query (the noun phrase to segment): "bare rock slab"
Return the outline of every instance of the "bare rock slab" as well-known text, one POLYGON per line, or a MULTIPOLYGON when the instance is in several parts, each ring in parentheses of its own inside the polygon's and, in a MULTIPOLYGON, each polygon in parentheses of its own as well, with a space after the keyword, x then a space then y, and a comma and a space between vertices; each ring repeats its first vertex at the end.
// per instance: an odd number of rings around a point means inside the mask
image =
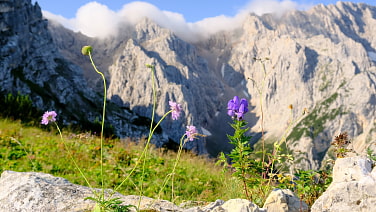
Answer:
MULTIPOLYGON (((85 200, 86 197, 93 197, 93 191, 88 187, 82 186, 74 184, 63 178, 53 176, 49 174, 32 172, 21 172, 5 171, 1 174, 0 183, 0 212, 16 212, 20 211, 25 212, 45 211, 52 212, 76 212, 91 211, 95 206, 95 202, 91 200, 85 200)), ((142 197, 140 209, 154 209, 158 211, 180 211, 181 209, 172 203, 164 200, 156 200, 146 197, 142 197)), ((140 197, 132 195, 126 196, 116 193, 111 197, 118 198, 123 202, 122 205, 138 205, 140 197)), ((98 192, 101 190, 97 189, 95 190, 98 192)), ((108 191, 105 192, 108 196, 108 191)))
POLYGON ((323 195, 316 200, 311 209, 312 212, 352 211, 363 212, 371 212, 376 211, 376 168, 373 167, 373 163, 369 158, 362 156, 356 156, 358 157, 340 158, 336 160, 333 170, 333 182, 323 194, 323 195))
MULTIPOLYGON (((33 172, 23 172, 5 171, 1 174, 0 181, 0 212, 33 212, 37 211, 60 212, 81 212, 92 211, 95 206, 95 202, 91 200, 85 200, 86 197, 93 197, 93 190, 88 187, 74 184, 63 178, 54 176, 49 174, 33 172)), ((158 200, 146 197, 141 197, 133 195, 123 195, 119 193, 113 194, 112 198, 119 198, 123 205, 130 205, 139 206, 139 210, 150 210, 162 212, 168 211, 185 212, 273 212, 284 212, 307 211, 307 205, 303 203, 289 190, 275 190, 267 199, 264 208, 260 208, 255 204, 248 200, 242 199, 232 199, 225 201, 219 199, 214 202, 203 204, 194 207, 190 203, 187 207, 183 205, 178 206, 166 200, 158 200)), ((105 190, 106 200, 111 190, 105 190)), ((100 193, 101 189, 93 189, 100 193)), ((131 211, 137 211, 132 206, 131 211)))
POLYGON ((297 197, 295 195, 291 190, 287 189, 275 189, 270 193, 265 202, 263 208, 267 210, 269 212, 307 212, 308 210, 308 205, 297 197))

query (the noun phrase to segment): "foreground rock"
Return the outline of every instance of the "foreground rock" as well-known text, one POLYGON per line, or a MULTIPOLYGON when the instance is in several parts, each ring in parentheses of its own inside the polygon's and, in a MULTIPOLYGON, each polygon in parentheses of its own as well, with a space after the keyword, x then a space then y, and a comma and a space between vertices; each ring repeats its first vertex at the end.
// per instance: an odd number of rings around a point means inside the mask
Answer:
MULTIPOLYGON (((6 171, 2 173, 0 180, 0 212, 35 211, 47 211, 52 212, 73 211, 80 212, 92 210, 95 206, 95 202, 91 200, 84 200, 85 197, 93 196, 90 188, 83 186, 72 184, 68 180, 43 173, 27 172, 24 173, 20 172, 6 171)), ((162 200, 157 200, 146 197, 142 197, 139 210, 149 209, 153 209, 157 211, 183 211, 196 212, 219 211, 244 211, 257 212, 262 211, 254 204, 246 200, 235 199, 225 202, 220 200, 202 207, 196 207, 184 209, 179 207, 168 201, 162 200)), ((125 196, 118 193, 112 196, 123 201, 123 205, 138 205, 139 197, 133 195, 125 196)), ((136 211, 132 207, 131 211, 136 211)))
MULTIPOLYGON (((91 210, 95 207, 95 202, 91 200, 83 200, 87 197, 92 196, 92 192, 90 188, 83 186, 72 184, 68 180, 48 174, 31 172, 20 172, 6 171, 2 173, 0 180, 0 212, 35 211, 86 211, 91 210)), ((360 156, 355 157, 337 159, 333 169, 333 182, 323 194, 313 205, 311 209, 312 212, 351 211, 376 211, 375 207, 376 203, 376 170, 372 161, 366 157, 360 156)), ((291 191, 287 190, 275 189, 266 200, 263 208, 259 208, 258 206, 247 200, 241 199, 232 199, 227 201, 219 200, 208 204, 202 203, 195 207, 195 202, 182 204, 178 206, 168 201, 142 197, 139 209, 142 210, 151 209, 157 211, 205 212, 218 211, 245 212, 284 212, 309 211, 308 206, 297 198, 291 191)), ((132 195, 126 196, 117 193, 112 196, 121 200, 123 205, 138 205, 140 197, 132 195)), ((131 210, 136 211, 132 207, 131 210)))
POLYGON ((307 212, 308 210, 308 205, 297 197, 295 195, 291 190, 287 189, 276 189, 271 192, 271 193, 267 198, 264 204, 263 208, 264 208, 269 212, 307 212))
MULTIPOLYGON (((93 196, 90 188, 83 186, 73 184, 63 178, 53 176, 49 174, 42 173, 28 172, 23 173, 21 172, 6 171, 2 173, 0 180, 0 212, 33 211, 47 211, 51 212, 58 211, 86 211, 91 210, 95 207, 95 202, 91 200, 83 200, 87 197, 93 196)), ((162 200, 157 201, 151 198, 143 197, 141 203, 140 209, 152 208, 161 211, 167 211, 180 210, 180 208, 170 202, 162 200)), ((115 198, 119 198, 123 201, 123 205, 137 205, 139 200, 139 196, 124 196, 116 192, 113 196, 115 198)))
MULTIPOLYGON (((35 211, 47 211, 52 212, 73 211, 80 212, 92 210, 95 206, 95 202, 91 200, 85 200, 86 197, 93 196, 90 188, 83 186, 73 184, 63 178, 53 176, 49 174, 32 172, 20 172, 6 171, 2 173, 0 180, 0 212, 35 211)), ((303 203, 288 190, 275 190, 268 198, 265 206, 267 209, 260 208, 248 200, 240 199, 233 199, 226 201, 220 200, 210 203, 187 202, 178 206, 168 201, 162 200, 157 200, 146 197, 141 198, 139 210, 152 209, 156 211, 205 212, 218 211, 225 212, 261 212, 265 211, 284 212, 307 211, 307 205, 303 203)), ((125 196, 118 193, 114 193, 113 198, 120 198, 122 205, 138 205, 140 197, 133 195, 125 196)), ((135 207, 130 209, 135 212, 135 207)))
POLYGON ((337 159, 333 169, 333 182, 320 198, 316 200, 311 209, 312 212, 349 211, 376 211, 376 168, 374 168, 371 160, 366 157, 359 157, 343 158, 337 159))

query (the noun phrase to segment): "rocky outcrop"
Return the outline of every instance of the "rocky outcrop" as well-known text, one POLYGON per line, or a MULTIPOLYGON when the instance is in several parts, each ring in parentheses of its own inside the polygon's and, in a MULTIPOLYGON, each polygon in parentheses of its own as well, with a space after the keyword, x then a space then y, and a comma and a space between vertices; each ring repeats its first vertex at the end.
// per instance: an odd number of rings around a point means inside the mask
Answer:
MULTIPOLYGON (((84 211, 93 209, 95 202, 83 199, 93 195, 92 190, 87 187, 73 184, 63 178, 55 177, 49 174, 30 172, 22 172, 4 171, 0 178, 0 211, 84 211)), ((349 211, 374 211, 374 207, 376 202, 376 169, 373 161, 366 157, 362 156, 356 156, 347 158, 340 158, 336 160, 333 170, 333 182, 328 188, 315 202, 311 208, 312 212, 349 211)), ((153 209, 157 211, 173 211, 196 212, 225 211, 237 212, 248 211, 269 211, 282 212, 309 211, 308 206, 288 190, 275 189, 267 198, 262 209, 248 200, 240 199, 233 199, 226 201, 220 200, 210 203, 201 203, 196 207, 194 202, 187 202, 177 206, 170 202, 163 200, 157 200, 146 197, 142 197, 139 209, 153 209)), ((134 195, 126 196, 116 193, 111 197, 118 198, 123 202, 122 205, 138 205, 139 201, 139 197, 134 195)), ((111 191, 106 190, 106 195, 111 191)))
POLYGON ((270 212, 305 212, 309 211, 308 206, 305 202, 299 199, 291 190, 287 189, 274 189, 269 195, 265 201, 263 208, 270 212))
MULTIPOLYGON (((370 144, 375 142, 374 120, 376 105, 373 99, 375 95, 375 59, 372 55, 376 48, 376 44, 371 37, 375 33, 373 28, 376 11, 375 7, 359 4, 339 2, 335 5, 324 6, 319 5, 307 11, 292 11, 285 14, 280 18, 274 17, 272 13, 261 16, 249 15, 236 39, 235 35, 227 32, 228 41, 223 41, 216 37, 217 42, 230 42, 234 44, 227 47, 219 57, 224 59, 228 55, 226 60, 218 61, 230 67, 245 79, 246 88, 241 88, 249 95, 257 117, 261 117, 261 99, 263 103, 263 111, 266 135, 272 142, 279 138, 283 133, 287 134, 288 145, 297 160, 301 161, 297 168, 315 169, 321 166, 321 162, 329 149, 332 138, 342 132, 347 132, 352 139, 356 151, 362 152, 367 146, 376 147, 370 144), (292 130, 287 130, 291 119, 298 121, 293 125, 292 130), (265 73, 260 62, 252 58, 264 59, 265 73), (305 107, 310 112, 307 116, 302 116, 305 107), (288 109, 291 103, 293 110, 288 109)), ((253 132, 260 132, 260 118, 254 122, 253 132)), ((219 52, 217 45, 211 45, 208 51, 219 52)))
MULTIPOLYGON (((209 70, 205 60, 197 54, 196 49, 192 45, 185 42, 177 37, 168 30, 160 27, 148 19, 145 19, 136 26, 136 35, 133 39, 129 39, 122 47, 122 51, 114 57, 114 64, 109 68, 110 74, 110 84, 108 90, 108 94, 109 98, 120 98, 122 103, 128 105, 133 111, 146 117, 150 117, 152 113, 152 108, 151 104, 153 91, 151 70, 146 68, 146 64, 151 64, 155 66, 155 78, 157 94, 157 103, 156 112, 158 121, 169 109, 168 101, 175 101, 181 104, 184 112, 179 120, 173 121, 170 117, 162 122, 161 126, 169 135, 173 140, 178 141, 185 131, 185 126, 190 125, 195 125, 199 131, 208 126, 208 120, 219 110, 218 105, 224 105, 225 100, 221 103, 220 99, 214 99, 213 97, 218 95, 218 92, 223 92, 220 84, 209 70)), ((194 147, 189 145, 201 143, 187 143, 189 149, 198 148, 199 152, 204 153, 206 147, 194 147)))
MULTIPOLYGON (((85 211, 92 210, 95 206, 95 202, 89 199, 85 200, 86 197, 93 197, 92 189, 88 187, 72 184, 67 180, 59 177, 55 177, 49 174, 32 172, 21 172, 5 171, 1 174, 0 181, 0 212, 16 211, 49 211, 53 212, 74 211, 85 211)), ((170 211, 193 212, 216 212, 220 211, 227 212, 267 212, 265 211, 285 212, 306 211, 307 207, 305 203, 300 201, 291 191, 285 190, 275 190, 268 198, 265 204, 265 208, 261 208, 249 201, 244 199, 233 199, 226 201, 220 200, 210 203, 200 203, 199 206, 194 206, 196 202, 185 202, 178 206, 168 201, 162 200, 157 200, 146 197, 142 197, 140 202, 139 196, 130 195, 126 196, 116 193, 111 196, 111 198, 119 198, 123 205, 128 205, 139 206, 140 210, 170 211)), ((106 190, 106 199, 112 190, 106 190)), ((130 207, 130 211, 136 211, 134 207, 130 207)), ((100 188, 93 191, 100 192, 100 188)))
MULTIPOLYGON (((161 117, 168 108, 167 102, 171 99, 181 102, 184 109, 184 118, 178 122, 164 122, 162 127, 169 137, 175 140, 184 132, 185 125, 190 124, 196 125, 210 136, 206 137, 206 148, 211 155, 215 156, 221 151, 227 152, 232 148, 225 136, 232 132, 227 123, 231 121, 226 114, 226 102, 235 95, 249 98, 253 111, 245 117, 252 128, 252 133, 256 135, 260 133, 261 114, 260 110, 262 101, 266 136, 272 142, 286 133, 288 141, 288 146, 299 163, 294 168, 315 169, 321 167, 321 162, 328 157, 328 151, 332 138, 345 130, 352 139, 354 149, 359 153, 364 151, 367 147, 374 148, 375 128, 374 121, 376 105, 375 65, 376 43, 372 36, 375 34, 376 8, 365 4, 339 2, 334 5, 318 5, 307 11, 290 11, 279 17, 269 14, 258 16, 250 13, 241 27, 230 31, 222 31, 196 43, 189 43, 178 37, 170 30, 159 26, 149 19, 144 19, 135 26, 124 26, 121 33, 108 40, 86 39, 96 45, 95 51, 106 56, 98 56, 99 63, 103 62, 109 81, 109 97, 129 107, 140 115, 148 117, 151 113, 151 90, 150 73, 145 67, 146 63, 155 65, 158 94, 157 116, 161 117), (264 59, 266 76, 259 61, 253 58, 264 59), (292 119, 297 120, 289 131, 285 131, 292 119), (307 108, 310 113, 302 117, 303 108, 307 108), (293 107, 292 114, 289 108, 290 103, 293 107)), ((69 58, 75 58, 63 39, 55 39, 60 51, 69 58)), ((80 34, 76 40, 86 40, 80 34)), ((58 37, 62 29, 54 31, 58 37)))
MULTIPOLYGON (((58 114, 58 122, 67 125, 84 125, 101 119, 103 98, 95 91, 88 86, 87 80, 84 76, 81 68, 70 61, 61 54, 48 29, 48 21, 42 17, 41 9, 37 2, 33 5, 30 0, 0 1, 0 45, 0 96, 9 93, 27 95, 31 98, 35 107, 42 111, 49 110, 55 110, 58 114)), ((138 115, 126 107, 118 107, 109 101, 107 110, 106 125, 115 127, 115 133, 120 137, 134 137, 138 138, 147 136, 150 124, 150 119, 138 115)), ((168 140, 167 136, 158 131, 154 142, 160 146, 168 140)), ((78 46, 79 49, 74 57, 87 60, 89 59, 82 55, 80 50, 82 46, 78 46)), ((85 74, 90 76, 97 75, 91 67, 91 74, 85 74)))
MULTIPOLYGON (((65 179, 53 176, 49 174, 31 172, 27 173, 14 172, 10 171, 6 171, 2 173, 0 180, 0 212, 17 211, 49 211, 53 212, 72 211, 84 211, 93 210, 95 206, 95 202, 91 200, 85 200, 86 197, 94 197, 91 189, 87 187, 73 184, 65 179)), ((178 207, 167 201, 156 201, 150 198, 144 197, 142 199, 140 208, 153 208, 162 211, 178 209, 178 207)), ((124 196, 116 192, 111 198, 121 198, 123 205, 138 205, 139 197, 135 196, 124 196)), ((96 189, 96 192, 100 192, 100 189, 96 189)), ((108 198, 108 193, 106 193, 108 198)))
POLYGON ((376 199, 376 170, 374 162, 366 157, 356 156, 358 157, 340 158, 336 160, 333 170, 333 181, 326 191, 317 199, 311 208, 312 212, 351 211, 375 211, 376 199))

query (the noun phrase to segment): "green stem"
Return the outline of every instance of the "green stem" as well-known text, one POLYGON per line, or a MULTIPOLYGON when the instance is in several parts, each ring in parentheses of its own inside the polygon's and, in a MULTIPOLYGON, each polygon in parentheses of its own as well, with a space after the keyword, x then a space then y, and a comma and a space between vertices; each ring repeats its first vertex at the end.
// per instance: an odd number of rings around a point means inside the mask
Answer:
MULTIPOLYGON (((236 138, 237 144, 237 149, 239 150, 240 160, 241 175, 244 189, 245 194, 247 199, 248 199, 251 201, 252 201, 251 197, 248 192, 248 188, 246 180, 246 168, 248 165, 246 161, 245 160, 244 150, 244 146, 242 142, 243 138, 242 139, 243 135, 241 135, 236 138)), ((243 121, 239 121, 235 119, 236 125, 235 133, 236 131, 240 131, 243 125, 243 121)))
MULTIPOLYGON (((265 86, 266 71, 264 62, 262 61, 261 61, 263 69, 264 75, 260 92, 260 102, 261 118, 261 122, 262 138, 261 136, 262 142, 262 166, 265 166, 265 158, 266 154, 265 145, 264 126, 264 118, 263 105, 262 96, 265 86)), ((265 180, 266 178, 267 173, 265 173, 264 171, 263 176, 265 180)))
POLYGON ((36 166, 33 161, 32 162, 31 156, 26 149, 22 144, 22 143, 15 138, 14 137, 10 137, 10 139, 18 143, 21 147, 27 156, 33 167, 32 171, 33 169, 33 171, 36 170, 36 166))
MULTIPOLYGON (((150 65, 147 65, 147 67, 151 69, 152 86, 153 94, 153 101, 152 114, 149 132, 149 138, 151 138, 154 131, 153 130, 153 126, 155 117, 156 103, 156 95, 155 80, 155 76, 154 74, 155 70, 154 66, 150 65)), ((143 187, 145 168, 147 156, 147 151, 145 151, 145 154, 143 162, 141 179, 140 182, 140 197, 138 205, 138 209, 140 207, 141 201, 141 197, 143 194, 143 187)), ((145 147, 145 150, 147 150, 149 145, 149 143, 148 141, 145 147)))
POLYGON ((65 147, 65 148, 68 152, 68 154, 70 158, 73 162, 76 168, 80 172, 81 176, 82 176, 89 187, 92 191, 95 196, 98 196, 97 192, 95 191, 84 174, 73 157, 73 155, 72 153, 65 142, 63 138, 62 133, 57 123, 55 122, 54 122, 58 131, 60 135, 60 138, 65 147))
POLYGON ((100 74, 103 80, 104 91, 103 104, 102 119, 101 128, 100 147, 100 164, 101 174, 100 172, 102 191, 102 195, 101 197, 103 202, 104 200, 104 185, 103 166, 103 142, 104 124, 105 117, 106 101, 106 95, 107 93, 106 82, 104 74, 98 70, 92 58, 91 51, 89 51, 88 54, 92 65, 95 71, 99 74, 100 74))
MULTIPOLYGON (((129 178, 132 175, 136 168, 139 164, 145 154, 147 149, 145 148, 144 148, 143 152, 142 152, 140 157, 137 161, 134 167, 124 180, 116 187, 115 186, 114 192, 116 192, 129 178)), ((173 111, 171 110, 169 111, 163 115, 163 116, 154 127, 152 131, 151 135, 153 135, 155 130, 166 117, 168 115, 173 111)), ((146 147, 148 146, 150 142, 152 137, 150 136, 149 135, 146 145, 146 147)))

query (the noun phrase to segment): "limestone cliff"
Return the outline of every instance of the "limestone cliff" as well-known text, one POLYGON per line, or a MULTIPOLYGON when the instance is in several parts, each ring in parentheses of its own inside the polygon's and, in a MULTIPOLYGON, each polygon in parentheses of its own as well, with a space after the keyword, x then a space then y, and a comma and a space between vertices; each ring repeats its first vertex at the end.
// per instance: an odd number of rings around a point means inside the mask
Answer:
MULTIPOLYGON (((207 151, 215 157, 219 152, 231 150, 225 135, 232 132, 228 124, 231 120, 226 113, 227 101, 235 95, 249 98, 252 112, 246 116, 256 140, 261 132, 261 101, 262 103, 267 142, 272 142, 286 135, 289 149, 303 168, 319 168, 323 160, 329 157, 328 150, 334 136, 346 131, 352 139, 352 148, 361 153, 368 147, 375 148, 375 144, 376 66, 376 8, 370 5, 339 2, 330 6, 318 5, 307 11, 291 11, 277 17, 272 14, 261 15, 249 14, 241 27, 234 30, 223 31, 195 43, 185 41, 170 30, 159 26, 147 17, 135 25, 123 25, 119 34, 105 39, 90 38, 50 22, 46 31, 47 22, 40 17, 40 10, 38 6, 19 0, 17 4, 27 4, 29 8, 26 30, 23 17, 12 26, 9 10, 2 9, 2 17, 10 23, 1 24, 2 32, 6 32, 2 38, 2 53, 1 90, 20 90, 30 94, 36 92, 30 85, 37 85, 42 88, 46 81, 52 82, 49 95, 69 109, 72 101, 84 101, 77 94, 95 102, 92 89, 98 92, 102 89, 98 77, 93 76, 88 59, 80 56, 80 47, 91 44, 94 48, 94 58, 108 80, 108 97, 117 107, 130 110, 115 110, 112 122, 120 132, 120 136, 126 136, 133 129, 121 127, 131 119, 121 118, 132 111, 141 116, 150 117, 152 102, 152 87, 150 70, 144 65, 149 64, 155 65, 155 71, 158 102, 156 112, 158 120, 169 110, 168 101, 173 100, 182 104, 184 111, 181 119, 174 122, 168 118, 162 125, 165 141, 169 139, 177 142, 184 131, 185 126, 193 124, 208 135, 204 144, 191 143, 189 148, 196 148, 202 153, 207 151), (68 68, 61 72, 61 64, 68 68), (301 116, 305 108, 310 112, 301 116), (264 61, 265 72, 259 60, 264 61), (288 109, 291 103, 293 110, 288 109)), ((47 103, 45 94, 32 97, 37 106, 44 107, 47 103)), ((15 5, 6 1, 3 5, 15 5)))
MULTIPOLYGON (((61 54, 48 29, 48 21, 42 17, 41 9, 38 4, 32 5, 30 0, 9 0, 11 1, 0 1, 0 65, 0 94, 3 95, 8 93, 28 95, 32 99, 34 106, 41 110, 55 110, 58 114, 58 120, 65 124, 77 124, 91 122, 101 119, 102 110, 101 106, 102 98, 97 92, 88 87, 87 79, 84 76, 81 68, 68 60, 69 58, 61 54)), ((112 125, 119 136, 136 137, 141 137, 147 135, 150 123, 150 119, 138 116, 127 108, 120 108, 109 102, 108 107, 113 108, 108 111, 107 121, 108 125, 112 125)), ((82 60, 89 60, 82 55, 76 56, 82 60)), ((167 139, 160 137, 161 143, 167 139)), ((95 73, 91 68, 92 74, 86 75, 95 75, 95 73)), ((76 54, 80 54, 79 50, 76 54)))

